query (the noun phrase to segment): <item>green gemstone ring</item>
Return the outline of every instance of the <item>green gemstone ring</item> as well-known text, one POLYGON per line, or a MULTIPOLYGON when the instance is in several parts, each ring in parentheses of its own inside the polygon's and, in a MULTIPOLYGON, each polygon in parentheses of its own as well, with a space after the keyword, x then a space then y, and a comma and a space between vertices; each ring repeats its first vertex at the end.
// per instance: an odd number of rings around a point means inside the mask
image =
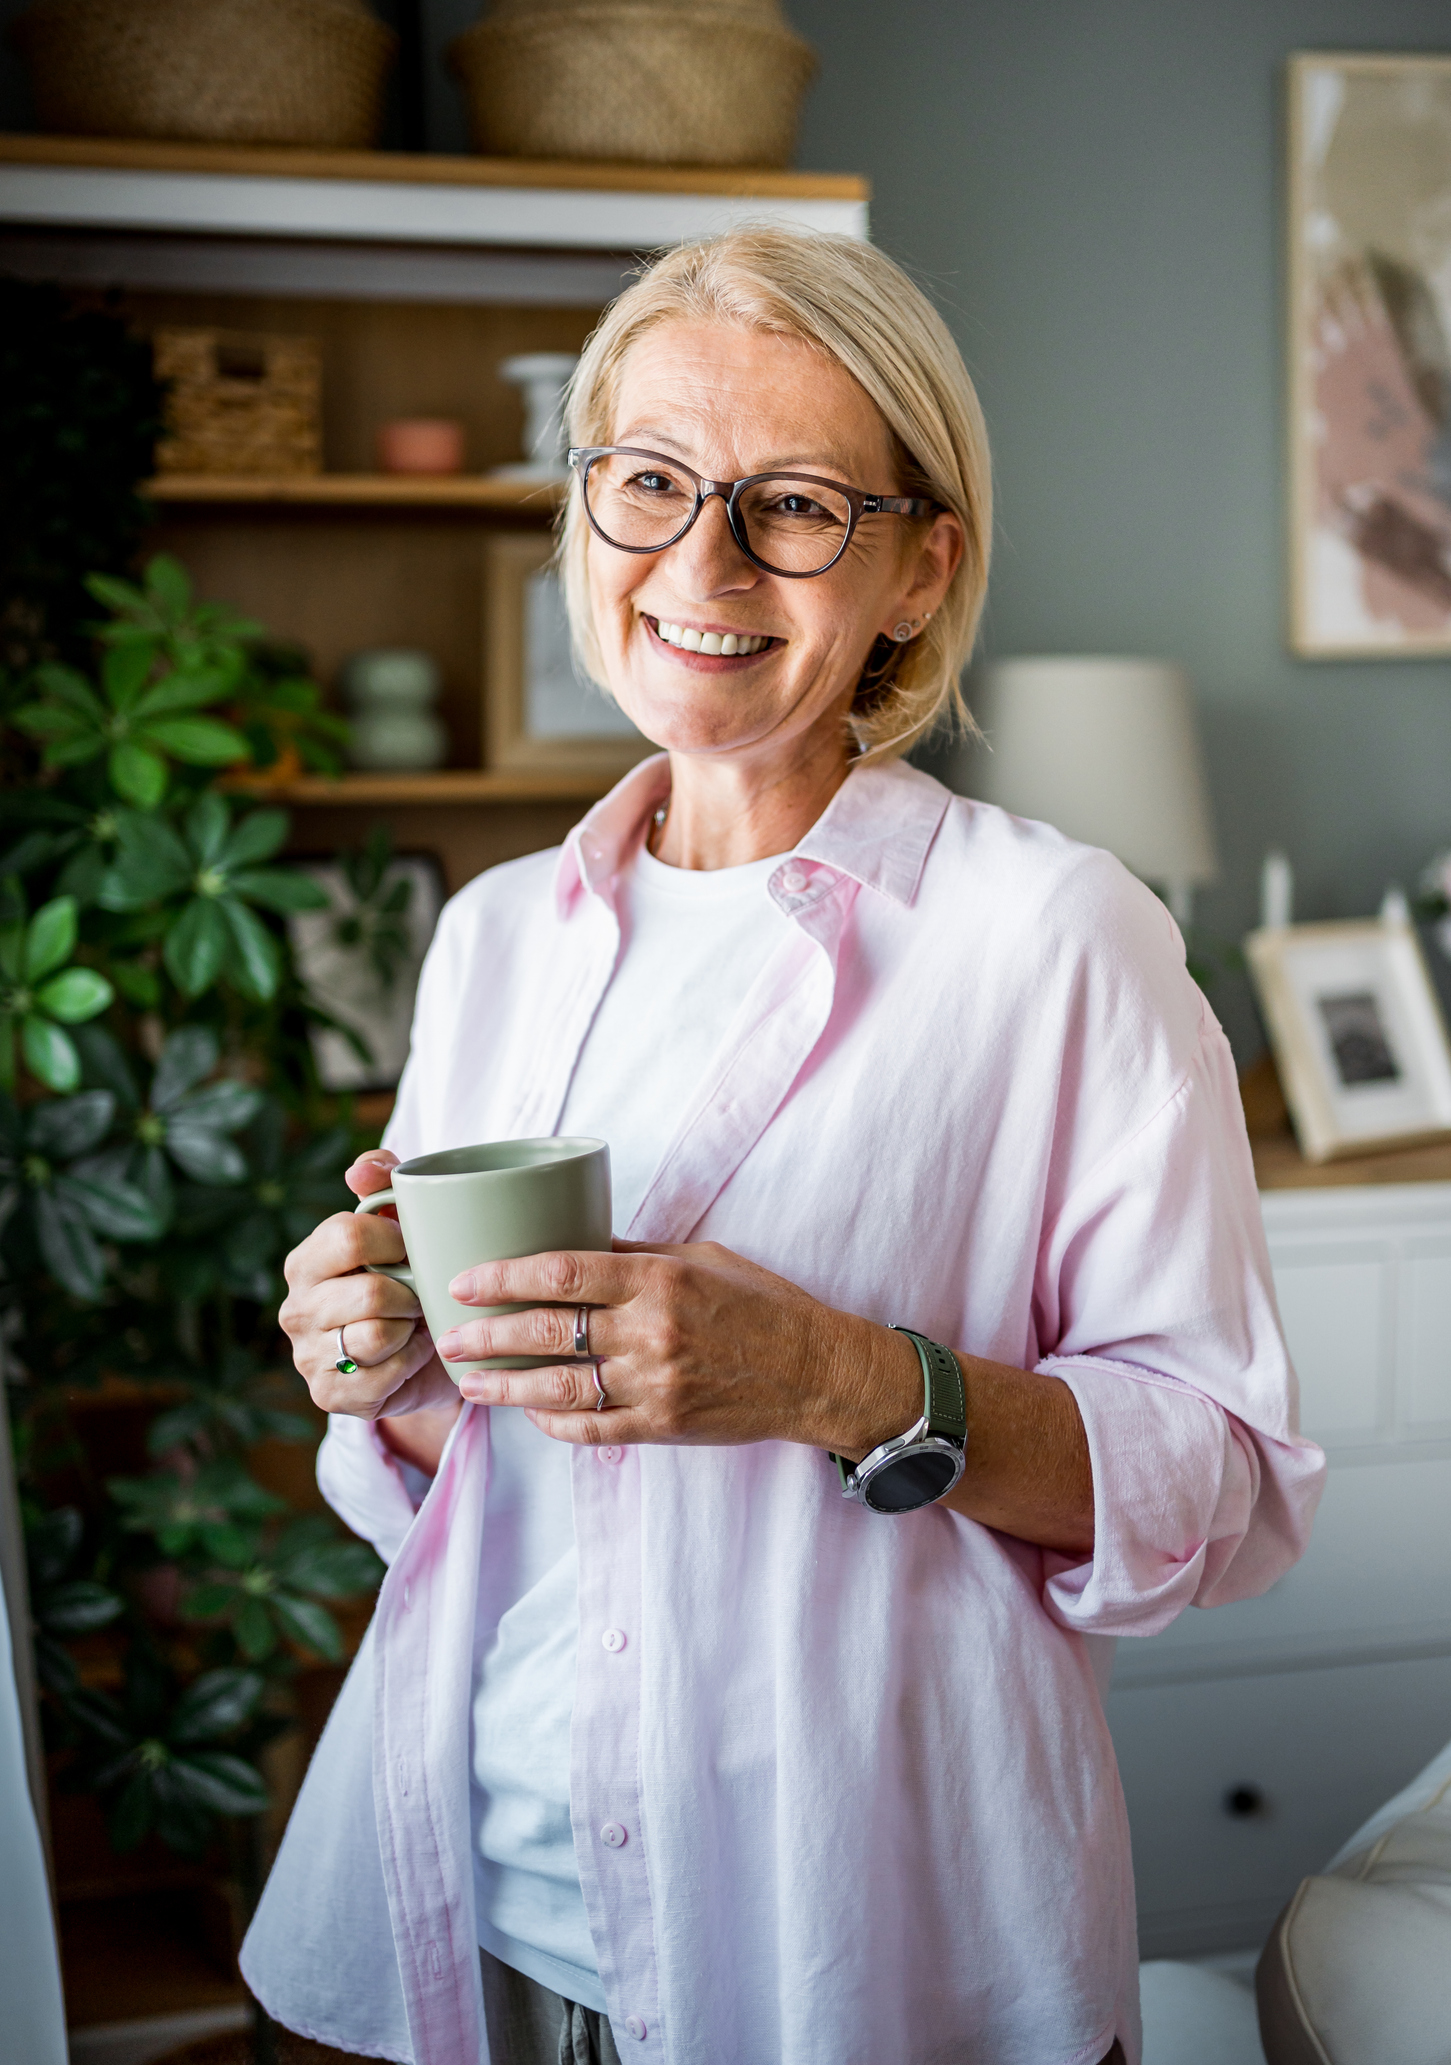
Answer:
POLYGON ((345 1375, 355 1374, 359 1366, 346 1350, 344 1338, 345 1327, 337 1329, 337 1356, 334 1369, 345 1375))

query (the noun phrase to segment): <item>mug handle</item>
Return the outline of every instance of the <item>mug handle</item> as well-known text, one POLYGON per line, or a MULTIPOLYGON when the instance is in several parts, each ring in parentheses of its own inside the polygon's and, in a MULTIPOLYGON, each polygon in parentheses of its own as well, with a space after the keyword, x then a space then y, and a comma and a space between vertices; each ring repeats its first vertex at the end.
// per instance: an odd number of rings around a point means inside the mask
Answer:
MULTIPOLYGON (((396 1265, 364 1264, 371 1273, 385 1275, 413 1290, 417 1288, 412 1269, 405 1263, 396 1265)), ((355 1208, 355 1214, 374 1213, 384 1206, 397 1203, 393 1190, 389 1188, 361 1199, 355 1208)))

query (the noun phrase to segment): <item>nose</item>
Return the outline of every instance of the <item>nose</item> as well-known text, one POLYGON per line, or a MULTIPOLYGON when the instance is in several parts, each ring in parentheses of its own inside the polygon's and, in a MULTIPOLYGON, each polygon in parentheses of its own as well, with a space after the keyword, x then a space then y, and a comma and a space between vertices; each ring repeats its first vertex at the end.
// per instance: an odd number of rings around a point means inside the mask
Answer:
POLYGON ((672 573, 684 598, 703 601, 724 593, 739 592, 755 585, 761 576, 743 552, 731 528, 724 495, 712 487, 691 527, 675 545, 667 549, 672 573))

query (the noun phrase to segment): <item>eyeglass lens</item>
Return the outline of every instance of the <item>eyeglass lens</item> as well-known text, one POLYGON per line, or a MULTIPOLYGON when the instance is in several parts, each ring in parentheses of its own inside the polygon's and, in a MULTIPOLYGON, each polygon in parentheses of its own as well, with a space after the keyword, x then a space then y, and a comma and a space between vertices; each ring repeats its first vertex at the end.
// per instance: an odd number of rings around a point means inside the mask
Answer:
MULTIPOLYGON (((823 570, 839 554, 852 522, 849 500, 818 482, 783 473, 764 477, 744 490, 737 501, 737 519, 756 558, 782 573, 803 574, 823 570)), ((604 537, 620 547, 646 550, 664 548, 681 530, 691 516, 697 494, 694 477, 663 460, 632 454, 610 454, 595 461, 588 470, 586 494, 591 516, 604 537)))

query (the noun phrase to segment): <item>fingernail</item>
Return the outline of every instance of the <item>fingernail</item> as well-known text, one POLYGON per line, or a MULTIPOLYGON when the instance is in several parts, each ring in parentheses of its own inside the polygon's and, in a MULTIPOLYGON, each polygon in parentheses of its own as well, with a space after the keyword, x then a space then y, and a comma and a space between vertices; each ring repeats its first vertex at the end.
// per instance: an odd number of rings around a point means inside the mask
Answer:
POLYGON ((450 1329, 441 1336, 435 1345, 441 1356, 450 1357, 457 1355, 462 1348, 461 1335, 457 1329, 450 1329))
POLYGON ((461 1396, 469 1402, 485 1402, 485 1385, 476 1374, 469 1374, 460 1379, 459 1388, 461 1396))
POLYGON ((462 1302, 467 1302, 472 1292, 472 1271, 466 1271, 453 1278, 448 1287, 449 1295, 462 1302))

